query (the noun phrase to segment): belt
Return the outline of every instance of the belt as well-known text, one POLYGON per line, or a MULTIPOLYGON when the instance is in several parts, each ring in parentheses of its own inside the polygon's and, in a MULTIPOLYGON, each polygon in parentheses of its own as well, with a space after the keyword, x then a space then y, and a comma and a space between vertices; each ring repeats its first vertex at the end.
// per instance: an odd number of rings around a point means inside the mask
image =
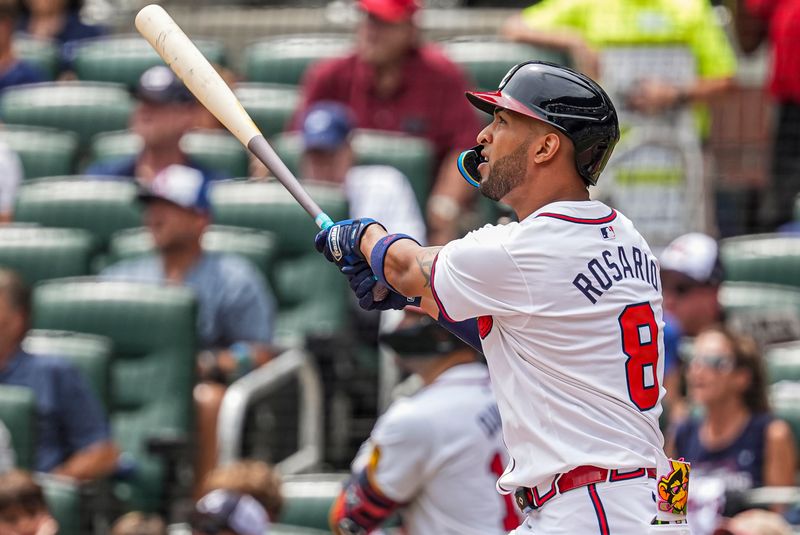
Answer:
POLYGON ((555 476, 550 487, 544 494, 540 494, 537 487, 520 487, 516 490, 515 497, 517 505, 525 514, 540 508, 548 501, 556 496, 577 488, 606 481, 611 482, 625 481, 645 477, 656 479, 656 470, 652 468, 642 468, 631 470, 623 470, 602 468, 586 465, 555 476))

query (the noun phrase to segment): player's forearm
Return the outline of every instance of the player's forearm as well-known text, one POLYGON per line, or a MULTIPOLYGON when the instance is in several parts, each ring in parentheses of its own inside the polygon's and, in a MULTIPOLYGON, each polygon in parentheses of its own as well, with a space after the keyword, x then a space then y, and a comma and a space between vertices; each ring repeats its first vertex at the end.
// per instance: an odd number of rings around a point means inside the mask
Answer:
POLYGON ((710 102, 713 98, 717 97, 732 88, 734 84, 733 77, 722 78, 704 79, 699 80, 692 86, 687 89, 685 97, 688 102, 693 103, 699 103, 710 102))
MULTIPOLYGON (((441 247, 423 247, 411 240, 403 239, 393 243, 386 252, 383 262, 383 275, 388 283, 401 294, 407 297, 432 297, 431 288, 431 272, 433 261, 441 247)), ((375 271, 371 256, 372 252, 379 240, 387 235, 386 231, 378 225, 371 225, 365 232, 361 240, 361 252, 375 271)))

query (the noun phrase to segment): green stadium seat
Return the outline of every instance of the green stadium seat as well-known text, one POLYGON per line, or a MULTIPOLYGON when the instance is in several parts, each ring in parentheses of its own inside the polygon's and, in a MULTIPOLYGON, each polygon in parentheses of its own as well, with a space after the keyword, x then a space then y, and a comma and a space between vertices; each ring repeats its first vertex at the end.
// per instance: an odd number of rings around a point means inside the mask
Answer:
POLYGON ((259 41, 247 47, 244 52, 244 75, 247 81, 276 83, 296 85, 300 83, 307 68, 313 63, 321 59, 336 57, 347 53, 352 47, 352 37, 345 34, 295 34, 295 35, 276 37, 259 41))
MULTIPOLYGON (((236 138, 224 131, 210 130, 198 130, 186 134, 181 141, 181 147, 195 162, 228 177, 244 177, 248 175, 249 160, 247 151, 236 138)), ((103 161, 132 156, 138 153, 142 147, 141 139, 130 130, 101 133, 93 139, 90 149, 90 163, 95 163, 103 161)))
POLYGON ((29 35, 21 34, 15 34, 13 41, 13 46, 16 53, 20 58, 33 64, 43 71, 46 75, 48 80, 53 80, 58 76, 60 59, 59 56, 59 46, 52 41, 35 38, 29 35))
POLYGON ((745 333, 755 338, 757 342, 763 346, 800 339, 800 288, 771 284, 731 281, 725 281, 720 289, 719 300, 726 315, 726 324, 737 331, 745 333))
MULTIPOLYGON (((388 165, 396 168, 407 176, 413 188, 421 207, 425 206, 435 176, 433 147, 427 140, 394 132, 371 130, 357 130, 354 135, 353 147, 358 165, 388 165)), ((302 138, 297 132, 288 132, 274 137, 272 143, 275 149, 289 168, 297 174, 302 150, 302 138)))
POLYGON ((22 346, 25 351, 34 355, 45 355, 66 358, 82 372, 107 411, 110 406, 110 361, 113 350, 113 343, 108 337, 68 331, 42 330, 30 330, 23 341, 22 346))
MULTIPOLYGON (((73 67, 78 79, 105 82, 114 82, 126 85, 131 90, 137 86, 141 74, 150 67, 165 64, 148 42, 139 35, 113 35, 83 41, 76 51, 73 67)), ((222 43, 214 40, 192 38, 193 41, 208 60, 216 64, 225 64, 225 51, 222 43)))
POLYGON ((782 381, 771 386, 769 395, 771 407, 775 416, 784 420, 790 425, 795 438, 796 443, 800 448, 800 382, 788 381, 782 381))
POLYGON ((73 172, 78 150, 78 138, 76 133, 46 128, 42 128, 13 125, 5 125, 0 131, 0 141, 5 142, 19 157, 23 167, 25 178, 30 179, 48 176, 67 175, 73 172))
POLYGON ((269 531, 270 535, 323 535, 328 534, 331 532, 321 530, 311 529, 287 525, 281 524, 272 524, 269 531))
POLYGON ((519 63, 531 60, 542 60, 561 64, 569 65, 569 58, 564 54, 551 49, 539 48, 530 45, 490 39, 460 38, 440 43, 445 54, 454 62, 463 68, 474 83, 478 90, 486 91, 496 89, 503 78, 510 68, 519 63))
POLYGON ((800 341, 779 344, 775 344, 765 348, 765 359, 769 382, 774 383, 785 380, 794 381, 800 381, 800 341))
POLYGON ((264 135, 269 138, 283 131, 300 102, 298 87, 290 85, 254 83, 239 83, 234 88, 234 92, 246 110, 264 135))
POLYGON ((720 252, 727 280, 760 282, 800 287, 800 237, 783 234, 763 234, 723 239, 720 245, 720 252))
MULTIPOLYGON (((216 225, 210 227, 203 236, 203 246, 205 250, 213 252, 230 253, 241 255, 254 264, 265 277, 269 278, 277 251, 277 241, 275 236, 269 232, 245 228, 216 225)), ((128 259, 153 252, 153 244, 150 232, 142 227, 120 231, 113 236, 110 243, 110 261, 115 262, 128 259)))
POLYGON ((343 483, 347 480, 347 474, 307 474, 309 475, 289 476, 284 477, 282 492, 285 502, 283 511, 279 520, 283 524, 323 530, 328 530, 328 515, 334 501, 341 491, 343 483))
POLYGON ((36 410, 34 394, 30 388, 20 386, 0 384, 0 420, 4 423, 10 434, 12 446, 16 456, 16 466, 26 470, 33 470, 35 464, 36 438, 36 410))
MULTIPOLYGON (((282 186, 276 182, 242 182, 229 181, 215 183, 211 194, 215 223, 271 231, 276 237, 277 253, 270 281, 278 302, 279 312, 276 328, 276 339, 289 345, 297 342, 305 335, 311 333, 334 333, 342 324, 346 305, 345 280, 320 257, 313 245, 313 238, 318 230, 313 221, 282 186)), ((341 189, 335 187, 307 184, 307 191, 334 220, 346 218, 347 208, 341 189)))
POLYGON ((114 436, 129 462, 128 479, 115 485, 115 493, 128 507, 151 511, 158 510, 168 498, 164 487, 167 475, 164 463, 148 450, 153 440, 171 441, 189 439, 194 431, 192 401, 196 357, 196 304, 192 292, 188 288, 133 283, 100 281, 89 277, 45 282, 36 287, 33 298, 33 324, 35 328, 76 331, 105 336, 112 340, 110 420, 114 436))
POLYGON ((91 261, 94 250, 94 240, 89 232, 79 229, 44 228, 33 226, 11 226, 0 227, 0 266, 14 270, 30 285, 46 279, 84 275, 89 274, 91 261))
POLYGON ((47 477, 43 474, 37 474, 37 481, 41 486, 50 512, 59 524, 59 535, 81 535, 85 534, 84 528, 86 524, 81 504, 81 492, 78 486, 65 480, 52 477, 47 477))
POLYGON ((49 227, 83 229, 90 232, 95 238, 99 249, 104 251, 112 234, 118 230, 140 226, 142 222, 140 206, 136 200, 137 188, 133 183, 122 181, 73 180, 53 181, 42 180, 22 185, 19 191, 14 215, 15 221, 34 223, 49 227))
POLYGON ((117 130, 126 128, 133 105, 133 100, 124 86, 117 84, 94 82, 71 81, 42 83, 8 88, 0 98, 0 113, 5 123, 48 127, 75 132, 82 147, 87 147, 92 137, 101 132, 117 130))

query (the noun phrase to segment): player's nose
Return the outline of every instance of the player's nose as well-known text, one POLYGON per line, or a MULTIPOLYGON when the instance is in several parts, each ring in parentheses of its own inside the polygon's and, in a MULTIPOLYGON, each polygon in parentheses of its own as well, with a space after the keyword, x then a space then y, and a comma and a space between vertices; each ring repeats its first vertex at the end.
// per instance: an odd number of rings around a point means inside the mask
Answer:
POLYGON ((487 125, 484 129, 480 131, 476 139, 477 139, 478 144, 485 145, 491 143, 492 139, 492 132, 493 122, 492 124, 487 125))

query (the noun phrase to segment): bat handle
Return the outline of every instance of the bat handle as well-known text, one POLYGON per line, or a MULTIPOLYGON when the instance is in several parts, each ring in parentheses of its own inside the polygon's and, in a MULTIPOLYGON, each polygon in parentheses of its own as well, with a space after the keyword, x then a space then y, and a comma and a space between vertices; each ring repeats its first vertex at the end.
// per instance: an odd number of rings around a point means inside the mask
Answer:
MULTIPOLYGON (((315 222, 320 229, 325 230, 329 228, 335 224, 333 220, 324 212, 320 212, 315 218, 315 222)), ((388 295, 389 291, 387 287, 379 283, 372 288, 372 293, 374 301, 383 301, 388 295)), ((377 281, 377 277, 373 274, 373 279, 377 281)))

